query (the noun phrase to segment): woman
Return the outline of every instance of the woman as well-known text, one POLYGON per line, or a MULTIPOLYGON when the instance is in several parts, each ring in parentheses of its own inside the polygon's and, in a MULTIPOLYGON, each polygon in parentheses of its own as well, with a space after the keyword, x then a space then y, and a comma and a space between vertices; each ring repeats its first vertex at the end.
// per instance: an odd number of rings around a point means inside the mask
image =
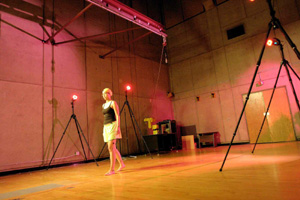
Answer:
POLYGON ((122 138, 120 128, 120 120, 119 109, 117 104, 115 101, 111 100, 112 95, 113 95, 112 91, 108 88, 105 88, 102 93, 103 98, 106 102, 104 103, 102 107, 102 111, 104 115, 104 125, 103 132, 104 142, 108 143, 108 148, 110 156, 110 167, 109 171, 105 174, 107 176, 115 174, 114 167, 115 169, 115 160, 117 159, 120 165, 117 171, 118 171, 122 170, 125 166, 125 165, 119 152, 116 147, 116 139, 120 139, 122 138))

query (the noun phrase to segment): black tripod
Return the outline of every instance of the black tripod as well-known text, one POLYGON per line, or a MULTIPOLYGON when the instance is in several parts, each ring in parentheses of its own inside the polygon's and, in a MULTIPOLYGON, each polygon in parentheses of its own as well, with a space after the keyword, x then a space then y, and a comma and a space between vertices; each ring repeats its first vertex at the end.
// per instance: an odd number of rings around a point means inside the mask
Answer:
MULTIPOLYGON (((138 144, 138 146, 141 153, 141 149, 139 141, 136 130, 136 126, 142 139, 145 145, 147 150, 153 160, 152 154, 151 154, 147 144, 146 143, 144 139, 140 129, 136 120, 134 116, 134 114, 129 104, 127 97, 127 91, 126 89, 125 94, 126 99, 122 107, 120 113, 120 117, 124 109, 125 119, 125 123, 127 143, 127 151, 129 155, 128 147, 128 143, 127 128, 126 118, 125 105, 127 105, 129 112, 130 116, 133 126, 136 137, 138 144)), ((105 143, 98 157, 99 159, 103 151, 105 146, 106 146, 106 143, 105 143)))
POLYGON ((283 45, 282 45, 280 40, 276 38, 275 37, 276 43, 276 45, 279 45, 281 54, 282 60, 277 77, 272 93, 268 106, 266 110, 266 113, 263 120, 259 133, 254 146, 252 153, 254 153, 254 151, 261 133, 269 110, 273 97, 277 84, 280 74, 282 67, 283 66, 284 66, 287 72, 289 79, 293 92, 297 105, 300 111, 300 109, 299 100, 298 100, 294 85, 293 84, 289 69, 290 68, 294 74, 295 74, 299 81, 300 81, 300 78, 294 70, 290 65, 288 61, 285 58, 283 50, 283 45))
MULTIPOLYGON (((255 72, 248 92, 243 108, 241 113, 236 127, 230 144, 225 157, 223 161, 222 165, 219 171, 222 171, 224 165, 231 147, 240 123, 244 112, 251 93, 258 70, 261 63, 262 58, 265 48, 271 29, 273 28, 274 30, 278 28, 284 35, 289 44, 295 52, 296 56, 300 59, 300 54, 297 48, 283 28, 279 20, 275 16, 275 10, 274 10, 272 5, 271 0, 267 0, 268 5, 270 10, 270 14, 272 18, 269 24, 268 32, 267 33, 265 42, 261 51, 260 56, 257 63, 255 72)), ((292 87, 295 99, 299 109, 300 110, 299 100, 298 100, 296 92, 290 75, 289 68, 290 68, 300 81, 299 77, 294 70, 289 64, 287 60, 285 59, 283 51, 283 47, 281 43, 278 39, 276 39, 280 48, 281 52, 282 60, 279 71, 277 77, 270 100, 266 113, 268 113, 269 108, 276 88, 280 73, 283 65, 285 66, 289 79, 290 83, 292 87)), ((261 128, 254 147, 252 153, 253 153, 264 124, 267 114, 266 114, 263 121, 261 128)))
POLYGON ((73 98, 71 103, 72 107, 72 115, 71 115, 66 127, 58 144, 51 159, 47 168, 47 169, 49 168, 52 161, 55 155, 62 140, 70 123, 72 119, 74 119, 77 130, 78 135, 80 140, 83 151, 84 152, 85 160, 87 160, 86 154, 84 148, 82 141, 81 136, 82 135, 95 161, 97 166, 99 166, 96 160, 84 135, 75 114, 74 113, 74 100, 73 98))

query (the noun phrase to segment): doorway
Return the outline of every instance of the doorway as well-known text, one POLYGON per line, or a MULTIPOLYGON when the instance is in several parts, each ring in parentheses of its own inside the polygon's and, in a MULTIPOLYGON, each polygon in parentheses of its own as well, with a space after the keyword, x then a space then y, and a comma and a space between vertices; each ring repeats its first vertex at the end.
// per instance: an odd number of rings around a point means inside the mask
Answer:
MULTIPOLYGON (((264 115, 267 115, 261 134, 259 138, 258 143, 280 142, 287 141, 296 141, 295 133, 291 116, 290 107, 288 100, 286 89, 285 87, 279 87, 281 88, 276 88, 269 111, 268 113, 265 113, 272 94, 272 89, 267 90, 253 93, 251 93, 250 97, 247 104, 245 112, 249 135, 250 143, 255 143, 262 123, 263 121, 264 115)), ((243 96, 244 103, 247 95, 245 93, 243 96)))

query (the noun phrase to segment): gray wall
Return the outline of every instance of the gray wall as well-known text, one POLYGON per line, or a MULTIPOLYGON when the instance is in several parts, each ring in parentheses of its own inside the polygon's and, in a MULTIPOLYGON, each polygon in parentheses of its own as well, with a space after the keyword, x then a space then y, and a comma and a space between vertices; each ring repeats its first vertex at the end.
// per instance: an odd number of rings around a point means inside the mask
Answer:
MULTIPOLYGON (((197 1, 179 0, 174 2, 175 7, 174 12, 170 9, 166 10, 166 21, 168 37, 168 52, 170 63, 170 75, 171 87, 175 95, 173 99, 174 117, 181 126, 196 125, 198 132, 220 131, 221 143, 228 143, 231 139, 243 106, 242 95, 247 93, 255 70, 258 58, 265 40, 268 24, 271 19, 266 1, 230 0, 216 6, 210 1, 197 1), (246 34, 230 40, 227 39, 226 30, 241 24, 244 25, 246 34), (186 17, 185 9, 188 5, 194 8, 194 17, 190 18, 186 17), (206 11, 198 15, 201 11, 202 5, 206 6, 206 11), (211 93, 216 93, 215 98, 211 98, 211 93), (196 96, 200 97, 200 101, 196 101, 196 96)), ((280 20, 285 29, 296 45, 300 48, 300 22, 299 17, 300 0, 275 0, 276 15, 280 20)), ((276 47, 266 48, 259 72, 261 77, 265 84, 259 88, 255 86, 259 79, 255 80, 253 92, 260 91, 273 88, 281 60, 279 49, 276 47)), ((300 122, 299 111, 296 104, 284 69, 277 87, 285 86, 287 89, 293 123, 297 137, 300 137, 300 122)), ((286 58, 299 75, 300 71, 300 62, 279 30, 271 31, 271 37, 277 37, 283 41, 286 58)), ((243 117, 234 142, 249 142, 249 137, 245 117, 243 117)), ((299 80, 292 76, 299 96, 300 86, 299 80)), ((171 2, 166 0, 165 8, 171 7, 171 2)))
MULTIPOLYGON (((52 1, 27 1, 15 0, 13 1, 1 1, 0 8, 1 21, 0 26, 0 130, 0 171, 5 171, 47 165, 72 113, 71 104, 71 98, 74 93, 80 97, 75 103, 75 114, 95 156, 97 156, 104 145, 102 135, 103 116, 101 110, 101 106, 104 102, 101 93, 104 88, 108 87, 112 89, 114 93, 113 98, 121 107, 125 100, 125 85, 131 83, 133 88, 128 94, 128 100, 138 122, 143 134, 147 134, 148 130, 143 118, 152 117, 159 121, 173 118, 171 101, 167 97, 167 93, 170 89, 169 84, 168 69, 165 65, 161 66, 160 78, 157 80, 160 65, 159 61, 162 39, 158 36, 152 35, 131 46, 127 46, 103 59, 98 56, 104 54, 128 41, 145 33, 145 29, 122 34, 98 38, 85 42, 77 42, 58 45, 44 44, 38 38, 46 40, 51 32, 56 32, 58 28, 65 24, 84 8, 84 1, 59 0, 54 2, 54 11, 52 1), (51 30, 53 15, 55 22, 55 30, 51 30), (47 34, 42 28, 43 23, 47 34), (155 92, 156 83, 158 84, 155 92)), ((56 42, 63 41, 85 36, 130 28, 132 24, 99 8, 94 6, 54 38, 56 42)), ((53 164, 74 162, 84 160, 82 149, 74 122, 72 121, 56 154, 53 164), (81 155, 75 156, 75 151, 80 151, 81 155)), ((125 130, 125 119, 123 114, 121 123, 123 135, 122 146, 122 154, 133 153, 140 153, 127 108, 128 139, 129 145, 127 150, 125 130)), ((88 159, 92 159, 92 155, 84 144, 88 159)), ((109 153, 105 150, 101 157, 107 157, 109 153)), ((144 150, 144 146, 140 141, 142 150, 144 150)))

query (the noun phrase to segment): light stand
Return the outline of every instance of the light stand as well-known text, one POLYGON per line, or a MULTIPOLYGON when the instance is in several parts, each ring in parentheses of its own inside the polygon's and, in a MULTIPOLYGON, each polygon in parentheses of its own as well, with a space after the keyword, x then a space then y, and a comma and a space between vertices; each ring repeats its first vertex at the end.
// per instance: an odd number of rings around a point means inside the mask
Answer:
MULTIPOLYGON (((267 0, 268 5, 270 10, 270 14, 272 18, 270 22, 269 23, 269 27, 267 32, 266 39, 257 62, 256 69, 249 89, 244 105, 237 124, 232 138, 228 149, 224 159, 221 167, 219 171, 221 172, 222 170, 230 150, 237 131, 241 121, 243 115, 253 87, 254 83, 263 55, 265 48, 270 32, 272 28, 274 29, 279 28, 280 30, 284 35, 290 46, 291 46, 299 60, 300 60, 300 54, 297 48, 283 28, 279 20, 275 16, 275 11, 272 6, 271 1, 272 0, 267 0)), ((280 45, 282 57, 282 60, 276 81, 273 91, 272 96, 273 97, 274 92, 276 87, 279 76, 282 66, 283 65, 284 65, 287 71, 291 85, 292 85, 294 96, 299 109, 300 110, 299 100, 298 99, 290 75, 290 73, 287 66, 288 65, 289 67, 298 78, 300 81, 299 77, 285 59, 284 57, 282 45, 280 45)), ((271 103, 272 98, 271 98, 268 108, 268 110, 271 103)), ((262 125, 263 126, 266 116, 266 114, 262 125)), ((254 150, 254 148, 252 152, 253 154, 254 150)), ((262 129, 263 128, 261 128, 260 133, 262 129)))
MULTIPOLYGON (((141 152, 140 144, 138 138, 136 130, 136 126, 142 139, 146 148, 152 159, 153 159, 152 154, 151 154, 147 144, 144 139, 139 126, 138 125, 137 121, 136 120, 133 112, 129 104, 127 97, 127 89, 125 92, 125 97, 126 99, 121 109, 120 114, 120 116, 122 112, 126 105, 128 107, 129 113, 133 126, 136 137, 138 144, 140 152, 141 152)), ((128 149, 128 136, 127 138, 127 151, 128 149)), ((126 137, 127 135, 127 124, 126 126, 126 137)))
POLYGON ((252 153, 254 153, 254 151, 261 133, 269 110, 275 91, 278 81, 283 64, 285 68, 286 69, 293 92, 295 99, 299 109, 300 111, 300 107, 298 98, 296 93, 295 88, 293 84, 289 69, 289 67, 300 81, 300 78, 293 69, 290 65, 288 61, 286 60, 284 55, 283 46, 280 40, 276 38, 275 37, 276 42, 280 49, 282 60, 277 77, 275 83, 270 99, 268 106, 265 113, 266 113, 263 120, 260 130, 255 143, 252 153))
POLYGON ((79 123, 77 119, 75 114, 74 113, 74 102, 77 98, 77 95, 75 99, 74 96, 71 103, 72 107, 72 115, 71 115, 66 127, 56 148, 52 157, 47 168, 48 170, 54 157, 63 138, 70 123, 72 119, 74 119, 77 131, 81 144, 84 153, 85 159, 86 161, 87 159, 86 155, 82 141, 81 136, 82 135, 90 151, 97 166, 99 166, 96 160, 88 143, 83 133, 79 123))
MULTIPOLYGON (((125 133, 126 139, 127 151, 127 155, 129 155, 129 141, 127 129, 126 113, 126 112, 125 108, 124 110, 124 114, 125 126, 125 133)), ((121 152, 121 148, 120 146, 120 150, 121 152)))

